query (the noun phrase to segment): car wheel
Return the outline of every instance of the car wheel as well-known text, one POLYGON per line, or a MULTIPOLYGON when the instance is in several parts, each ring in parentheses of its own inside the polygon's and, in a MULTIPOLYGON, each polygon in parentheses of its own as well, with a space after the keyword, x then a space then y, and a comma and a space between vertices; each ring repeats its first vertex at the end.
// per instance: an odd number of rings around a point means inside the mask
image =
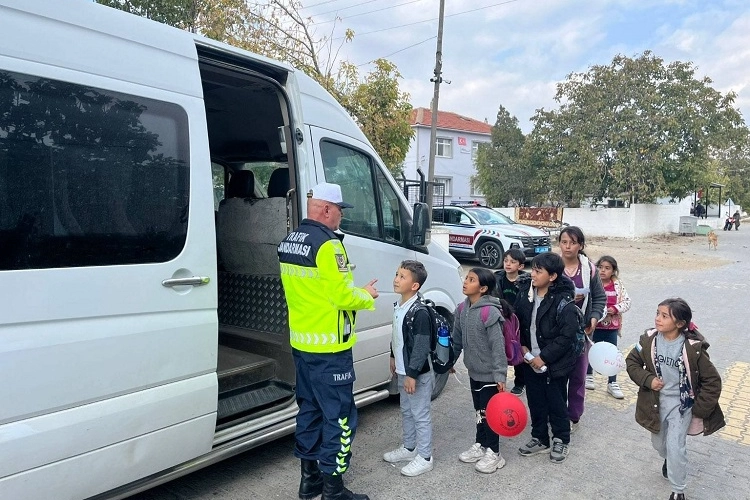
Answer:
POLYGON ((432 400, 436 399, 441 393, 445 387, 447 383, 448 378, 450 374, 448 372, 443 374, 434 374, 434 384, 431 399, 432 400))
POLYGON ((478 253, 478 259, 482 265, 491 269, 499 269, 502 265, 502 260, 503 250, 500 245, 492 241, 485 241, 480 247, 478 253))

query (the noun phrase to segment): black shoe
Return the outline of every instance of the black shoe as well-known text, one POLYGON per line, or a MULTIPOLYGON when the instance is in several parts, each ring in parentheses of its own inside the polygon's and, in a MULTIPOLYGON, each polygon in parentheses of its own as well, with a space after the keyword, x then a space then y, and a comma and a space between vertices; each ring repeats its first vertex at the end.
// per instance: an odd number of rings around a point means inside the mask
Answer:
POLYGON ((523 386, 515 386, 510 390, 511 394, 518 396, 522 395, 525 391, 525 387, 523 386))
POLYGON ((343 482, 343 476, 339 475, 333 475, 323 474, 323 483, 322 500, 369 500, 369 496, 362 494, 356 494, 345 488, 343 482))
POLYGON ((301 500, 310 500, 322 494, 323 490, 323 475, 319 469, 317 461, 313 460, 309 460, 301 459, 301 478, 298 495, 301 500))
POLYGON ((665 479, 668 479, 667 466, 667 461, 665 458, 662 468, 662 474, 665 479))
POLYGON ((676 493, 672 492, 669 498, 669 500, 686 500, 684 493, 676 493))

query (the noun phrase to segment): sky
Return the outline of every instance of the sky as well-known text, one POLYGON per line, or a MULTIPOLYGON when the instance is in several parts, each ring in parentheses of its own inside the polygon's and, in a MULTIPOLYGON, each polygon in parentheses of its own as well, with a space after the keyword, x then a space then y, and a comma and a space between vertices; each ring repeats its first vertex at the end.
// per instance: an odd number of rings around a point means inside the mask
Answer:
MULTIPOLYGON (((696 78, 710 77, 713 87, 724 94, 730 91, 737 93, 736 106, 750 126, 750 2, 746 0, 446 0, 443 36, 443 79, 452 83, 440 85, 439 109, 494 123, 500 104, 517 118, 524 133, 532 131, 530 119, 538 108, 553 109, 559 107, 554 99, 556 85, 572 73, 586 72, 592 65, 608 65, 617 54, 635 58, 648 49, 667 63, 674 61, 692 62, 696 67, 696 78)), ((434 72, 438 25, 439 0, 305 0, 301 13, 314 21, 316 36, 331 35, 333 48, 338 50, 338 58, 358 65, 362 75, 373 69, 372 60, 383 57, 396 64, 403 78, 400 85, 414 107, 429 107, 435 86, 430 80, 434 72), (339 47, 343 33, 348 27, 355 31, 354 40, 339 47)))

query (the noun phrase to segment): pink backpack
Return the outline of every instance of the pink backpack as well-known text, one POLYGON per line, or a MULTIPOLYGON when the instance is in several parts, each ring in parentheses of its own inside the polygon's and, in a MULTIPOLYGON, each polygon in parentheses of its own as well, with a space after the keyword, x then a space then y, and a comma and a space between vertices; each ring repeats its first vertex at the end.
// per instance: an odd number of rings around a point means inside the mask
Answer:
MULTIPOLYGON (((509 365, 516 366, 523 363, 523 354, 520 342, 520 324, 518 319, 514 313, 508 318, 504 318, 503 327, 502 326, 506 355, 509 365)), ((489 318, 490 310, 490 305, 485 305, 481 308, 480 317, 485 326, 489 318)), ((464 306, 464 301, 458 305, 457 314, 460 314, 464 306)))

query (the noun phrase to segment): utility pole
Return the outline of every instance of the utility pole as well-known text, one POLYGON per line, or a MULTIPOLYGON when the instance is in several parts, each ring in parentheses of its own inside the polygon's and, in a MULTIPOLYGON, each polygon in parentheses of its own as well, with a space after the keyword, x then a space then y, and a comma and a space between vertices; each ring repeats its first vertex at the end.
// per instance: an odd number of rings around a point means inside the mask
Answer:
POLYGON ((434 83, 434 94, 431 107, 431 127, 429 157, 427 182, 428 180, 427 197, 427 202, 431 216, 433 205, 434 183, 434 177, 436 146, 436 132, 439 104, 439 90, 442 79, 442 48, 443 26, 445 0, 440 0, 439 9, 439 21, 437 38, 436 59, 433 79, 430 80, 434 83))

